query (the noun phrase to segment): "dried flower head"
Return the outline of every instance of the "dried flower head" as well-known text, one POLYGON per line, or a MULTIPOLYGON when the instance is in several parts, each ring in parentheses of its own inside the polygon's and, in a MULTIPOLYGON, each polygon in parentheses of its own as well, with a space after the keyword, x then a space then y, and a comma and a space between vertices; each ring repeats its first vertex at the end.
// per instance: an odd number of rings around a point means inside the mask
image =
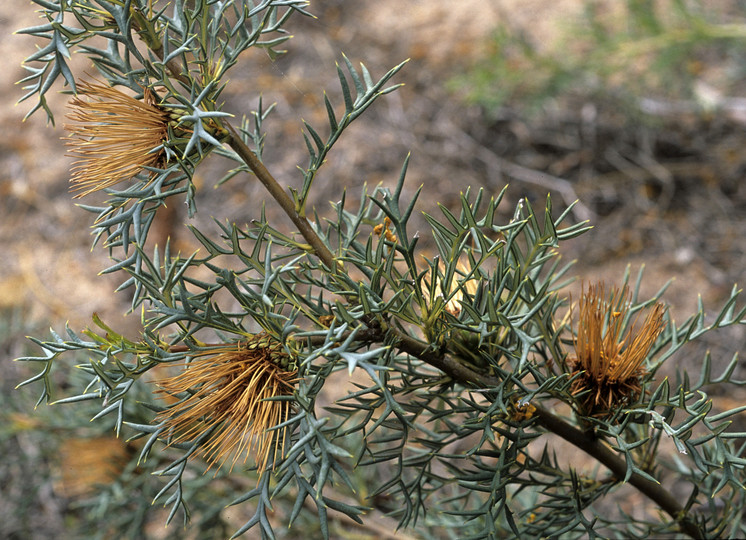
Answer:
POLYGON ((181 374, 158 381, 160 394, 181 398, 156 416, 156 421, 166 423, 172 444, 193 440, 207 431, 211 433, 195 454, 205 458, 211 467, 218 463, 218 471, 232 455, 231 470, 243 453, 244 464, 251 453, 261 475, 265 469, 270 457, 275 461, 279 451, 281 455, 287 433, 287 427, 270 431, 288 418, 292 402, 275 398, 292 395, 297 380, 296 370, 291 367, 290 358, 282 349, 282 345, 265 334, 257 334, 248 341, 233 344, 201 354, 186 366, 181 374))
POLYGON ((623 338, 622 329, 630 308, 626 286, 621 293, 616 289, 612 290, 610 300, 606 299, 604 285, 598 284, 581 293, 577 334, 575 338, 575 358, 569 363, 574 373, 580 373, 571 387, 573 395, 579 395, 584 412, 591 416, 604 416, 612 409, 634 400, 641 392, 640 378, 645 374, 644 362, 653 344, 664 328, 663 315, 664 309, 662 304, 656 303, 648 313, 642 325, 638 325, 639 313, 623 338))
POLYGON ((171 118, 169 112, 157 105, 151 92, 145 88, 143 100, 138 100, 105 84, 83 81, 78 84, 80 93, 69 102, 71 110, 67 116, 73 123, 63 125, 71 135, 67 139, 73 156, 80 158, 73 164, 71 181, 74 191, 83 191, 75 196, 78 198, 132 178, 148 167, 157 167, 165 162, 163 143, 168 137, 168 123, 171 118))

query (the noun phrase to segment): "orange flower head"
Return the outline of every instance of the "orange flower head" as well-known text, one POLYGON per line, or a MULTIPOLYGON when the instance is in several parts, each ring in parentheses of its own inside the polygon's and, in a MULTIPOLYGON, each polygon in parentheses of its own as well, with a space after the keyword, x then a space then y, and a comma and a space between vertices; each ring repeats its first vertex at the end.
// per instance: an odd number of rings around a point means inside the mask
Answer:
POLYGON ((168 125, 172 115, 156 103, 152 93, 145 88, 143 100, 138 100, 103 83, 81 81, 78 85, 80 93, 69 102, 71 110, 67 116, 73 123, 65 124, 65 129, 70 133, 67 144, 71 147, 71 154, 79 159, 73 164, 71 182, 73 191, 81 191, 74 197, 78 198, 133 178, 148 167, 157 167, 165 163, 166 157, 163 145, 168 136, 168 125))
POLYGON ((572 395, 579 395, 583 412, 591 416, 604 416, 617 407, 633 401, 642 391, 640 381, 645 372, 644 362, 655 341, 664 328, 663 316, 665 307, 657 302, 648 313, 642 325, 638 325, 639 313, 624 336, 622 336, 623 325, 630 308, 627 287, 620 292, 613 288, 610 300, 606 300, 604 285, 598 284, 581 293, 577 334, 574 341, 576 357, 569 362, 574 374, 580 373, 571 386, 572 395))
POLYGON ((236 343, 214 350, 201 353, 178 375, 158 381, 159 391, 165 397, 180 399, 157 415, 155 421, 166 424, 171 444, 190 441, 207 431, 212 433, 194 455, 204 457, 208 463, 208 470, 217 463, 219 470, 232 455, 231 470, 242 455, 244 464, 252 454, 260 475, 264 472, 271 455, 275 464, 278 453, 282 455, 288 427, 269 431, 288 419, 292 402, 275 398, 292 395, 297 379, 297 372, 291 364, 289 355, 282 350, 282 345, 265 334, 257 334, 247 342, 236 343))

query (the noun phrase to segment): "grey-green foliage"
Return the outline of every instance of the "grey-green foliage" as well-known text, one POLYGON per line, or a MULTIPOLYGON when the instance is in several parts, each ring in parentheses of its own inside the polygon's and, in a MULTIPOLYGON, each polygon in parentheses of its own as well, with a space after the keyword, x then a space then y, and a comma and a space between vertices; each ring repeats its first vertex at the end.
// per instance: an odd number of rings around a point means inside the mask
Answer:
MULTIPOLYGON (((281 341, 297 363, 299 376, 284 454, 252 489, 246 487, 247 471, 234 469, 211 510, 199 503, 203 519, 213 519, 225 503, 250 504, 245 523, 234 535, 257 529, 263 538, 275 538, 273 506, 283 507, 282 527, 295 523, 308 505, 315 508, 319 534, 328 538, 330 518, 338 511, 361 523, 370 507, 388 513, 426 537, 447 531, 461 538, 657 535, 680 530, 708 535, 745 533, 737 518, 743 510, 743 434, 728 432, 729 418, 742 409, 710 414, 709 385, 743 384, 733 378, 737 357, 717 376, 707 355, 696 384, 683 372, 674 382, 657 374, 664 362, 693 339, 718 328, 744 323, 745 308, 737 308, 737 289, 711 322, 702 309, 682 325, 670 320, 649 356, 642 397, 603 419, 582 417, 571 387, 572 332, 563 316, 568 304, 562 292, 571 266, 560 261, 560 242, 584 233, 587 224, 566 224, 570 209, 554 217, 550 198, 538 213, 526 199, 504 218, 503 191, 493 197, 466 189, 457 212, 444 207, 424 215, 437 253, 423 258, 412 223, 418 196, 403 197, 408 159, 393 187, 362 188, 359 206, 350 205, 345 194, 301 236, 276 229, 263 211, 251 225, 228 224, 217 216, 218 237, 190 228, 203 250, 188 256, 173 254, 169 245, 150 251, 144 247, 155 214, 168 197, 183 196, 194 213, 199 196, 190 178, 203 158, 211 152, 238 163, 217 185, 264 172, 242 152, 249 145, 260 160, 270 111, 261 105, 234 131, 218 100, 226 72, 250 46, 272 49, 288 37, 282 28, 293 12, 305 13, 302 1, 251 2, 204 0, 151 5, 147 2, 37 2, 50 22, 26 32, 50 41, 29 59, 28 95, 53 118, 43 96, 60 78, 75 88, 66 60, 74 47, 91 57, 104 80, 140 92, 146 84, 166 91, 159 97, 183 111, 192 136, 168 146, 169 165, 121 190, 110 190, 107 205, 93 208, 97 237, 110 251, 114 264, 104 272, 123 274, 121 289, 133 290, 133 308, 143 307, 143 335, 127 337, 94 316, 94 327, 81 333, 69 328, 47 340, 31 338, 43 353, 18 359, 41 366, 38 374, 21 384, 42 383, 39 403, 56 398, 53 371, 69 367, 64 358, 74 358, 88 382, 57 403, 96 403, 95 419, 142 443, 139 459, 161 477, 155 500, 187 519, 192 498, 211 484, 208 477, 194 477, 190 456, 209 439, 209 431, 165 449, 166 427, 151 420, 165 405, 150 394, 144 375, 157 366, 177 364, 205 349, 206 340, 236 341, 260 330, 281 341), (624 514, 588 513, 624 483, 657 487, 658 479, 686 484, 683 511, 651 523, 624 514), (617 471, 577 472, 542 438, 552 431, 617 471), (324 409, 318 403, 330 375, 341 370, 365 374, 364 381, 324 409), (659 451, 662 437, 671 437, 682 455, 659 451), (219 141, 204 123, 209 119, 225 129, 219 141), (390 226, 390 234, 373 232, 376 225, 390 226), (318 238, 326 252, 312 244, 318 238)), ((328 127, 304 126, 309 163, 302 171, 302 186, 279 200, 305 221, 309 193, 329 151, 348 126, 379 97, 397 88, 388 85, 403 63, 377 79, 345 58, 337 69, 343 100, 341 107, 324 98, 328 127)), ((638 298, 642 273, 633 287, 631 316, 658 300, 638 298)), ((100 511, 108 515, 127 511, 110 497, 100 511)), ((138 498, 142 474, 120 488, 138 498)), ((671 514, 654 487, 650 496, 671 514)))

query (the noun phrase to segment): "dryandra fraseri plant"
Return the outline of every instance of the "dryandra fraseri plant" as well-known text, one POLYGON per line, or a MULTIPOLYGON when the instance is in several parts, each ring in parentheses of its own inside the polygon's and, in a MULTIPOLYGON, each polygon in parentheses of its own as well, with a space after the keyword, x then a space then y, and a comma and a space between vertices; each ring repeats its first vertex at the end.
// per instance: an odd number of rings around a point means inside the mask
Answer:
POLYGON ((73 189, 109 198, 100 206, 83 206, 94 215, 95 242, 109 250, 113 264, 102 271, 122 276, 120 289, 143 316, 140 333, 128 336, 93 315, 92 327, 32 339, 43 353, 18 359, 42 369, 19 386, 41 383, 40 401, 70 407, 93 406, 96 422, 126 436, 139 455, 116 482, 102 479, 100 496, 85 504, 121 537, 144 537, 149 506, 155 501, 171 507, 167 522, 180 515, 199 532, 230 527, 221 509, 232 504, 245 521, 234 534, 274 539, 275 528, 300 527, 302 537, 330 537, 330 525, 340 513, 362 525, 385 514, 424 537, 456 536, 460 538, 707 537, 746 535, 744 478, 746 434, 731 428, 732 419, 746 408, 719 409, 710 389, 745 384, 734 377, 739 356, 724 361, 706 354, 696 377, 669 364, 689 343, 720 328, 746 323, 737 288, 712 316, 701 309, 682 323, 672 319, 659 296, 639 298, 642 273, 607 292, 597 285, 582 293, 577 326, 566 317, 569 265, 560 264, 561 243, 584 233, 587 223, 569 223, 571 207, 556 215, 550 197, 539 211, 523 199, 511 212, 502 202, 504 194, 463 189, 459 208, 421 212, 426 223, 414 223, 420 190, 404 191, 408 157, 397 180, 370 190, 361 185, 359 203, 351 204, 345 192, 327 214, 307 203, 336 143, 371 105, 400 86, 392 82, 404 62, 378 77, 340 55, 338 103, 323 91, 325 126, 304 123, 300 146, 308 155, 297 178, 276 179, 263 153, 271 111, 256 94, 254 111, 230 111, 221 96, 243 52, 258 47, 277 55, 293 17, 310 15, 301 0, 75 1, 35 0, 47 23, 21 31, 48 41, 27 59, 26 96, 53 118, 45 96, 62 78, 72 92, 73 189), (280 230, 272 212, 216 216, 217 233, 195 218, 187 231, 200 248, 189 255, 173 254, 170 243, 146 249, 154 218, 167 203, 183 202, 193 218, 208 190, 198 190, 191 179, 206 159, 227 160, 229 173, 213 182, 224 196, 239 182, 261 183, 274 207, 288 216, 295 230, 280 230), (622 486, 630 486, 651 501, 648 516, 615 511, 622 486), (73 49, 89 57, 101 82, 81 83, 66 62, 73 49), (57 383, 68 370, 72 358, 86 379, 69 390, 57 383), (553 447, 559 437, 586 457, 569 462, 553 447))
POLYGON ((73 123, 65 124, 65 128, 71 135, 68 141, 72 154, 80 158, 73 166, 71 180, 73 189, 83 191, 75 197, 81 197, 98 190, 105 189, 132 178, 150 167, 162 165, 166 159, 164 144, 168 136, 168 124, 171 119, 168 112, 157 105, 151 91, 146 89, 142 100, 138 100, 104 84, 89 82, 82 82, 78 84, 80 93, 87 98, 75 97, 71 100, 69 118, 73 123))
POLYGON ((232 455, 231 470, 242 455, 244 464, 250 455, 257 464, 259 472, 264 471, 271 456, 273 463, 282 451, 288 427, 272 431, 289 417, 291 402, 280 398, 293 395, 296 371, 289 366, 291 360, 278 343, 265 335, 255 335, 246 341, 198 353, 181 374, 158 381, 159 393, 179 399, 155 417, 157 422, 161 422, 173 443, 187 441, 206 433, 210 436, 194 455, 204 457, 210 465, 217 464, 219 468, 232 455))
POLYGON ((584 291, 580 299, 579 318, 575 340, 575 357, 571 362, 573 373, 578 375, 572 386, 572 394, 578 396, 586 415, 594 416, 603 415, 635 401, 641 392, 641 379, 645 372, 645 361, 653 345, 663 329, 664 306, 656 302, 640 327, 637 323, 637 317, 625 337, 621 335, 625 319, 629 317, 628 291, 612 291, 610 299, 606 299, 603 284, 597 284, 584 291))

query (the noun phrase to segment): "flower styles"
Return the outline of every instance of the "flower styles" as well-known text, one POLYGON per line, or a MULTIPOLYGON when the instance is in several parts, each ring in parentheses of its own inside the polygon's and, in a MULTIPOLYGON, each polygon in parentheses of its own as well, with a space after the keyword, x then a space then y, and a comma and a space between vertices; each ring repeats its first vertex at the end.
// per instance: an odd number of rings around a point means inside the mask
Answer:
POLYGON ((67 138, 72 155, 79 158, 73 165, 71 181, 73 191, 82 191, 74 197, 81 197, 132 178, 149 167, 158 167, 166 161, 164 142, 168 136, 168 125, 172 118, 171 113, 158 105, 149 89, 145 88, 143 100, 139 100, 103 83, 82 81, 78 84, 79 94, 70 101, 71 110, 67 116, 73 123, 63 125, 71 136, 67 138), (88 99, 81 99, 84 94, 88 99))
POLYGON ((424 295, 432 297, 433 300, 438 299, 443 299, 445 300, 444 311, 455 317, 459 316, 462 310, 462 303, 466 301, 464 291, 470 295, 475 295, 479 288, 479 281, 477 275, 472 271, 460 260, 457 262, 457 270, 451 278, 448 287, 450 294, 446 300, 442 290, 442 281, 438 274, 438 268, 433 268, 432 284, 423 282, 422 289, 424 295), (465 279, 461 276, 471 276, 465 279), (433 294, 429 294, 432 288, 433 294))
POLYGON ((245 341, 202 352, 178 375, 158 381, 159 393, 180 399, 158 414, 155 420, 167 426, 171 444, 194 440, 209 431, 207 438, 193 455, 205 457, 209 468, 218 463, 218 471, 232 455, 231 471, 242 454, 244 463, 252 453, 260 475, 264 472, 271 455, 274 465, 279 451, 282 455, 288 426, 275 430, 271 430, 289 418, 292 404, 288 399, 277 399, 291 396, 297 381, 297 373, 280 343, 265 334, 258 334, 245 341))
POLYGON ((622 331, 630 309, 627 287, 620 292, 614 287, 607 302, 603 284, 597 284, 582 292, 579 304, 580 311, 577 332, 574 342, 576 356, 570 363, 573 374, 580 373, 573 383, 570 391, 579 398, 583 413, 592 416, 605 416, 616 407, 632 401, 641 393, 640 379, 645 373, 644 362, 655 341, 664 328, 663 316, 665 307, 657 302, 648 313, 642 325, 638 327, 639 313, 624 336, 622 331))

